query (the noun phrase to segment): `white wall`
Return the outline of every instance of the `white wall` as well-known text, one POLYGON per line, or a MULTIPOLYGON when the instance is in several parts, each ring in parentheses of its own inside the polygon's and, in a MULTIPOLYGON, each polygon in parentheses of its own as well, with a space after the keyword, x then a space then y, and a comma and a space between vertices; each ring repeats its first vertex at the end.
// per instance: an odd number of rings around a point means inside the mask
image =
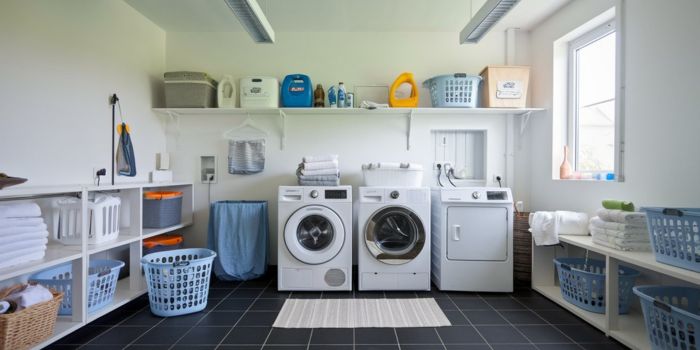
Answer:
MULTIPOLYGON (((273 264, 276 259, 277 212, 276 195, 278 185, 295 185, 295 170, 303 155, 312 154, 335 153, 340 155, 341 183, 358 186, 362 184, 361 163, 383 161, 409 161, 422 163, 429 170, 432 164, 431 129, 488 129, 488 162, 487 176, 490 180, 493 174, 505 175, 505 116, 445 116, 423 115, 415 117, 413 128, 413 149, 406 151, 406 118, 398 116, 288 116, 287 148, 281 152, 279 145, 279 116, 254 116, 256 123, 266 128, 270 135, 267 143, 266 168, 262 174, 247 176, 226 174, 226 142, 222 137, 223 132, 241 123, 245 117, 189 117, 180 119, 179 132, 170 133, 169 147, 173 154, 173 165, 177 176, 183 179, 197 179, 200 155, 214 154, 218 155, 219 183, 212 185, 212 200, 235 199, 259 199, 269 201, 273 264)), ((494 32, 478 45, 458 45, 457 33, 278 33, 275 45, 254 45, 245 33, 168 33, 167 37, 166 70, 188 70, 205 71, 217 78, 224 74, 231 74, 237 78, 250 75, 268 75, 282 79, 286 74, 304 73, 310 76, 314 84, 321 83, 326 87, 343 80, 351 91, 356 84, 390 84, 399 73, 408 70, 414 72, 419 83, 434 75, 461 72, 476 74, 487 64, 504 64, 505 34, 494 32)), ((196 185, 195 224, 186 237, 189 245, 206 245, 206 222, 208 217, 207 186, 196 185)), ((431 105, 426 89, 421 89, 421 106, 431 105)), ((424 185, 434 185, 430 170, 426 171, 424 185)))
MULTIPOLYGON (((624 30, 626 84, 625 123, 626 152, 625 161, 625 181, 620 183, 552 180, 552 119, 564 117, 552 114, 552 42, 609 8, 613 2, 608 0, 578 0, 570 3, 531 32, 532 73, 536 78, 531 86, 534 105, 551 109, 532 120, 528 133, 531 144, 531 209, 538 210, 567 209, 594 212, 604 198, 616 198, 634 201, 638 205, 698 207, 700 197, 700 188, 696 181, 700 168, 697 142, 700 123, 698 116, 698 72, 697 59, 700 55, 700 46, 696 45, 700 32, 700 24, 696 18, 700 10, 700 2, 693 0, 681 0, 666 4, 650 0, 625 1, 623 13, 626 23, 624 30)), ((554 162, 561 163, 561 157, 554 162)))
POLYGON ((117 93, 121 100, 125 120, 132 126, 138 173, 136 178, 117 177, 117 181, 146 181, 155 164, 155 153, 165 150, 165 137, 161 122, 152 114, 150 107, 162 104, 162 73, 164 69, 165 33, 122 1, 100 0, 76 0, 62 1, 40 0, 8 0, 0 3, 0 111, 0 171, 11 175, 29 178, 28 186, 74 183, 92 183, 92 167, 103 167, 110 171, 110 146, 111 110, 107 100, 112 93, 117 93))

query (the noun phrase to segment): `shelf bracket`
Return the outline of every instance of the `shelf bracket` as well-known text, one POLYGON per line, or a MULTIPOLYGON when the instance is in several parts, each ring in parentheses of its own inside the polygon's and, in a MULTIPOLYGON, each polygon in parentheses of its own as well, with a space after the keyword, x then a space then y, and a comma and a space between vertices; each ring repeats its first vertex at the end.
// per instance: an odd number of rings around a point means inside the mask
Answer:
POLYGON ((281 121, 281 131, 280 146, 280 150, 284 150, 284 149, 286 145, 286 128, 287 130, 286 121, 286 117, 287 117, 285 113, 282 109, 279 109, 279 114, 281 121))
POLYGON ((406 134, 407 143, 406 147, 407 151, 410 151, 411 147, 411 137, 412 129, 413 115, 414 109, 410 109, 409 113, 407 115, 407 136, 406 134))
POLYGON ((532 111, 528 111, 519 115, 523 118, 521 118, 520 127, 520 135, 522 136, 527 128, 527 127, 529 123, 532 111))

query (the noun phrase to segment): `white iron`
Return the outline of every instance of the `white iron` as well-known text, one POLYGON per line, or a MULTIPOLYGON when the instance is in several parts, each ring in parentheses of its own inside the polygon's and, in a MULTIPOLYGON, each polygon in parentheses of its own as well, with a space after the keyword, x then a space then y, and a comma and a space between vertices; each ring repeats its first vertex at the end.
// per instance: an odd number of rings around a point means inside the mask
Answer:
POLYGON ((217 102, 219 108, 235 108, 235 100, 236 96, 235 85, 233 78, 229 75, 225 75, 220 81, 217 88, 217 102))

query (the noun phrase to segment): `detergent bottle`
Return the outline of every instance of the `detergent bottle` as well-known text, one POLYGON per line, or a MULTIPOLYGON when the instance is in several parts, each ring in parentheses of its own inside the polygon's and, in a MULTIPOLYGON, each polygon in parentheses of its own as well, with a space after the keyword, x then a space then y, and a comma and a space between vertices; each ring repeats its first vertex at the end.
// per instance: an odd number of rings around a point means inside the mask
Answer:
POLYGON ((337 102, 336 97, 335 86, 331 86, 328 91, 328 97, 330 108, 337 108, 337 102))
POLYGON ((346 98, 347 96, 346 89, 343 82, 339 82, 337 95, 338 99, 337 104, 338 108, 345 108, 346 106, 346 98))

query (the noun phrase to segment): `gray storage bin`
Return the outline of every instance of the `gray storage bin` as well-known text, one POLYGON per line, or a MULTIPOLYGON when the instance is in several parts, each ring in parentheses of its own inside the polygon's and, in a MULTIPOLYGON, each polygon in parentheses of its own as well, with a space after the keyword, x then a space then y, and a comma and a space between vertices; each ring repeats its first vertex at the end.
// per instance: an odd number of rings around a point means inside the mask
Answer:
POLYGON ((217 82, 209 77, 206 73, 200 72, 193 72, 182 71, 178 72, 166 72, 164 75, 166 108, 212 108, 216 107, 216 92, 217 82))
POLYGON ((143 198, 143 228, 161 228, 180 224, 181 220, 182 195, 173 198, 153 199, 143 198))

